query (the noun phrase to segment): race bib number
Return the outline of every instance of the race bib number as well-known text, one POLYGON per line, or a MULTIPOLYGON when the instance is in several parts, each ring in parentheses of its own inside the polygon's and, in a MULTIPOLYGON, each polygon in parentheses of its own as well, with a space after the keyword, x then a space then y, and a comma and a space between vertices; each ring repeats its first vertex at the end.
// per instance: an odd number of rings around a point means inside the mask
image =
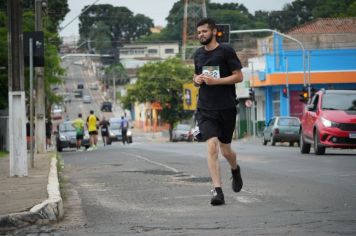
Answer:
POLYGON ((202 73, 206 75, 208 75, 216 79, 219 79, 220 77, 220 75, 219 66, 203 66, 202 73))

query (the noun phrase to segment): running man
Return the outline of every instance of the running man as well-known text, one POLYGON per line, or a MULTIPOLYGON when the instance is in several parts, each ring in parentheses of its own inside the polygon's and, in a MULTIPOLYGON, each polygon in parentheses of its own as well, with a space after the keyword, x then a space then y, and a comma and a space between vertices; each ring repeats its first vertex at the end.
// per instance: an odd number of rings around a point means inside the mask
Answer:
POLYGON ((207 142, 208 154, 207 162, 213 186, 212 194, 211 205, 221 205, 225 203, 221 180, 219 160, 219 151, 224 156, 230 165, 232 176, 232 187, 233 191, 238 192, 242 189, 243 184, 240 171, 240 167, 237 163, 236 158, 236 154, 231 148, 231 143, 234 130, 237 112, 236 108, 237 102, 236 97, 235 84, 243 81, 243 76, 241 72, 242 66, 233 48, 229 46, 218 43, 216 39, 217 30, 214 20, 207 18, 203 18, 197 25, 197 32, 199 41, 203 46, 196 51, 194 56, 195 72, 193 79, 195 85, 200 87, 196 116, 201 136, 207 142))
POLYGON ((91 151, 97 149, 97 143, 98 137, 97 139, 98 131, 98 125, 99 119, 98 117, 94 115, 94 111, 92 110, 91 109, 90 114, 87 119, 87 125, 90 138, 90 145, 91 145, 88 151, 91 151))
POLYGON ((72 122, 72 126, 75 128, 76 132, 76 145, 77 151, 81 151, 82 150, 81 147, 82 141, 84 137, 84 129, 85 123, 83 119, 82 120, 82 115, 83 114, 79 113, 77 118, 73 121, 72 122))
POLYGON ((105 147, 108 144, 110 144, 109 139, 109 129, 110 123, 104 116, 103 119, 99 124, 99 125, 101 128, 101 133, 104 145, 105 147))

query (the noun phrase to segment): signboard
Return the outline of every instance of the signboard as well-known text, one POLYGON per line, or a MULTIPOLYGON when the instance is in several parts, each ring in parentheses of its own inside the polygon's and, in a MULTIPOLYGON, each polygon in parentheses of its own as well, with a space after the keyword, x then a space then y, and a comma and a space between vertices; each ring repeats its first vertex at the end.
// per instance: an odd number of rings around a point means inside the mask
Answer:
POLYGON ((192 111, 196 110, 197 106, 198 94, 199 88, 195 87, 193 82, 191 83, 187 83, 183 84, 183 109, 186 110, 192 110, 192 111))

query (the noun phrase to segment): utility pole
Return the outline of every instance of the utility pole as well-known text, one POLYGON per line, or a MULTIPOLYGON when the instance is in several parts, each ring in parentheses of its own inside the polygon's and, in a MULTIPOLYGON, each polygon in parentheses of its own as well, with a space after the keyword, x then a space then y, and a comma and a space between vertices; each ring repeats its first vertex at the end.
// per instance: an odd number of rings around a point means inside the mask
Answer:
POLYGON ((22 6, 19 0, 7 0, 8 14, 8 30, 9 28, 8 36, 8 71, 9 93, 9 122, 10 144, 10 176, 18 176, 20 177, 28 175, 27 154, 26 145, 26 122, 24 80, 23 38, 22 27, 22 6))
MULTIPOLYGON (((36 117, 35 133, 36 139, 36 147, 37 153, 41 154, 46 153, 46 148, 45 125, 45 97, 44 74, 44 67, 38 67, 35 69, 36 75, 36 105, 35 109, 36 117)), ((47 6, 47 0, 35 0, 35 31, 43 31, 43 26, 42 17, 43 11, 47 6)))
POLYGON ((184 0, 184 13, 183 22, 182 43, 182 60, 186 60, 186 54, 187 44, 189 40, 193 40, 196 39, 196 25, 201 18, 203 18, 207 17, 206 6, 205 0, 184 0))

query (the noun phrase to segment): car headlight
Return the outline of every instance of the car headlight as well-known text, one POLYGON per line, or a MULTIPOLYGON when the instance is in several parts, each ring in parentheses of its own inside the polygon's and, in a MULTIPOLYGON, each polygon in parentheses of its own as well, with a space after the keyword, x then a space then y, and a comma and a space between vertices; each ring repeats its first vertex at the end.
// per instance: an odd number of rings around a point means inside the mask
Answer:
POLYGON ((110 136, 115 136, 113 132, 111 131, 109 132, 110 136))
POLYGON ((129 130, 128 132, 127 130, 127 136, 131 136, 132 134, 133 133, 129 130))
POLYGON ((59 139, 62 141, 66 141, 67 140, 66 136, 62 135, 60 135, 59 139))
POLYGON ((337 127, 337 123, 326 119, 322 117, 321 116, 321 121, 324 126, 327 127, 337 127))

